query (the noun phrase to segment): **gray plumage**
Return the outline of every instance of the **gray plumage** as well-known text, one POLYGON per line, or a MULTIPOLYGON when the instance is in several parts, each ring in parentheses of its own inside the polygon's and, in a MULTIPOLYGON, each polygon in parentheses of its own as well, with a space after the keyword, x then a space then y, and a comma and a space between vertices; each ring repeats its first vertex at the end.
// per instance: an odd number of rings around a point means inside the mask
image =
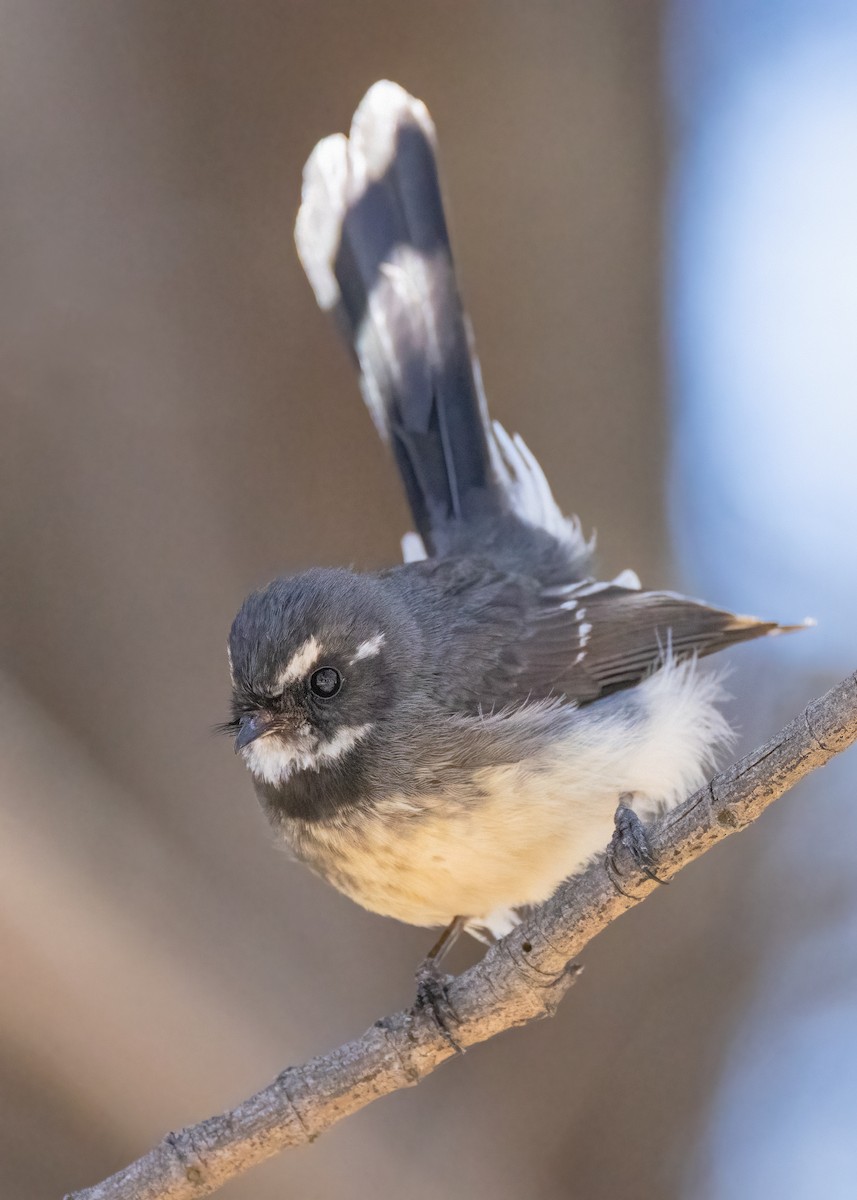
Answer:
POLYGON ((591 545, 558 510, 539 466, 522 441, 489 422, 470 332, 458 292, 436 168, 434 129, 424 105, 386 81, 371 88, 354 117, 351 132, 322 140, 307 163, 296 233, 297 250, 321 307, 332 313, 356 360, 363 394, 378 430, 390 445, 409 501, 424 557, 373 575, 320 569, 277 581, 248 598, 232 626, 233 729, 268 814, 297 854, 342 890, 373 909, 426 925, 465 915, 476 925, 502 930, 509 909, 543 898, 609 837, 611 816, 620 792, 635 792, 642 810, 671 803, 696 782, 729 732, 713 706, 717 685, 697 673, 694 659, 781 628, 666 592, 642 592, 631 571, 609 584, 591 578, 591 545))

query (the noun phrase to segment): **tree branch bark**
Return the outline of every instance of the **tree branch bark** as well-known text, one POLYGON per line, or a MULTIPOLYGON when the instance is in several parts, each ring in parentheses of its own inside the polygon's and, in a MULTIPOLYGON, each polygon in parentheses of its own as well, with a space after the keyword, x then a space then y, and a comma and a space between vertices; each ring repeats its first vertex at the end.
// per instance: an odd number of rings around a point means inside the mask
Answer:
MULTIPOLYGON (((189 1200, 210 1194, 231 1178, 288 1146, 310 1143, 334 1123, 384 1095, 417 1083, 456 1052, 428 1011, 401 1011, 378 1021, 359 1038, 300 1067, 286 1067, 270 1085, 230 1111, 168 1136, 149 1153, 100 1184, 69 1195, 65 1200, 189 1200)), ((618 894, 601 859, 566 884, 526 922, 490 949, 480 962, 450 982, 448 999, 457 1018, 453 1034, 461 1049, 483 1041, 504 1030, 553 1013, 577 972, 569 964, 598 932, 653 891, 656 885, 626 862, 622 885, 634 896, 618 894)), ((711 782, 657 822, 650 831, 660 876, 669 878, 720 841, 755 821, 765 808, 815 768, 822 766, 857 739, 857 672, 812 703, 769 742, 713 778, 711 782)))

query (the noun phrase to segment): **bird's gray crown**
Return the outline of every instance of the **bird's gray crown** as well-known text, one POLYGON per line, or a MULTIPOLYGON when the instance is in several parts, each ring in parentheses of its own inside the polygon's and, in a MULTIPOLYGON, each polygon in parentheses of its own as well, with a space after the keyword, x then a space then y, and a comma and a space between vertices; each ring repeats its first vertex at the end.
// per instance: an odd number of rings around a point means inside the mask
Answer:
POLYGON ((342 569, 314 569, 297 576, 279 578, 248 596, 234 620, 228 640, 234 688, 262 699, 281 693, 283 683, 294 682, 315 667, 331 664, 341 669, 357 656, 356 662, 380 655, 381 647, 392 638, 390 605, 377 581, 342 569))

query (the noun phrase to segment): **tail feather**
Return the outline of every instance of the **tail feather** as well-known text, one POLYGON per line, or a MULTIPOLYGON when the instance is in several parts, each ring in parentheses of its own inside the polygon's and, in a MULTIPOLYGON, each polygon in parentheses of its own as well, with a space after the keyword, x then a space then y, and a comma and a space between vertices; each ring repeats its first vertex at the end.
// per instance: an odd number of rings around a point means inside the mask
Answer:
POLYGON ((393 83, 382 82, 371 88, 355 114, 349 138, 336 134, 318 144, 305 167, 302 203, 296 226, 297 249, 320 306, 334 313, 358 361, 363 394, 379 432, 392 446, 420 535, 431 550, 444 522, 466 519, 471 512, 505 508, 504 491, 494 472, 485 412, 454 272, 436 165, 434 128, 426 108, 393 83))

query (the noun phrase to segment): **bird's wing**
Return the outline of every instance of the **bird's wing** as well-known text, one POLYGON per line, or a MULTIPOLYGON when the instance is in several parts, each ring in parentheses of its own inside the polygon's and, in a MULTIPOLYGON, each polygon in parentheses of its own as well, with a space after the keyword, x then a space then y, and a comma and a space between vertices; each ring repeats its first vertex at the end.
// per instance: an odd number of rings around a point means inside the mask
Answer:
POLYGON ((637 684, 666 660, 705 656, 738 643, 801 628, 733 613, 672 592, 647 592, 615 584, 589 584, 572 587, 564 597, 542 592, 538 606, 530 615, 527 636, 511 657, 515 663, 509 679, 519 694, 560 694, 579 704, 637 684))
POLYGON ((429 634, 430 643, 438 648, 437 672, 446 698, 461 711, 489 711, 524 701, 558 698, 581 705, 639 682, 667 660, 706 656, 737 643, 798 628, 733 613, 672 592, 642 592, 632 571, 609 583, 586 582, 544 589, 532 579, 497 571, 490 563, 471 558, 426 561, 394 569, 415 579, 411 604, 425 609, 435 623, 429 634), (444 596, 423 602, 435 588, 444 596))

